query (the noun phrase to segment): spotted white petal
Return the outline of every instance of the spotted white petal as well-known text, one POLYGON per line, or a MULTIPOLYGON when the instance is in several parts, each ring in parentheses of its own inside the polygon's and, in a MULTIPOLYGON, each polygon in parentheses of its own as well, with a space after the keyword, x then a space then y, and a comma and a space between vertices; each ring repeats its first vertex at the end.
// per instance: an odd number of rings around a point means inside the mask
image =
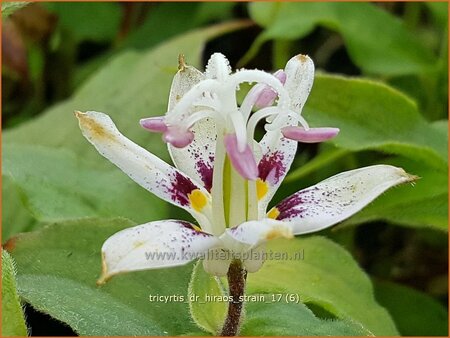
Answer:
POLYGON ((268 216, 291 224, 295 235, 319 231, 344 220, 359 211, 388 189, 402 183, 414 181, 416 177, 406 173, 403 169, 387 165, 376 165, 340 173, 318 184, 298 192, 285 199, 269 211, 268 216))
MULTIPOLYGON (((276 192, 290 168, 296 153, 298 142, 285 138, 279 130, 275 130, 273 131, 268 131, 259 143, 259 148, 261 152, 261 158, 258 163, 258 169, 259 175, 256 183, 258 203, 258 216, 259 218, 263 217, 266 212, 268 204, 276 192)), ((291 119, 287 121, 290 123, 291 119)))
POLYGON ((161 198, 190 212, 207 231, 208 221, 207 216, 210 208, 210 194, 205 189, 179 170, 169 165, 151 153, 134 143, 119 132, 110 117, 102 113, 90 111, 85 113, 76 112, 84 136, 94 145, 98 152, 117 166, 139 185, 161 198))
POLYGON ((220 237, 225 248, 236 253, 244 253, 253 248, 272 239, 275 239, 281 237, 290 238, 293 236, 290 224, 266 218, 258 221, 248 221, 232 228, 227 228, 223 234, 220 237))
POLYGON ((181 99, 190 89, 201 81, 205 79, 205 75, 194 67, 189 65, 185 64, 183 59, 181 58, 178 71, 173 78, 169 96, 168 108, 168 112, 172 111, 175 106, 181 99))
POLYGON ((287 76, 285 87, 289 94, 291 101, 291 109, 300 113, 306 102, 312 87, 314 79, 314 63, 308 56, 299 54, 299 55, 292 57, 287 63, 284 70, 287 76))
MULTIPOLYGON (((194 139, 190 144, 183 148, 176 148, 168 143, 169 152, 175 165, 182 171, 204 186, 209 192, 212 185, 212 175, 214 159, 216 139, 217 139, 215 122, 209 118, 205 118, 196 122, 191 129, 194 135, 194 139)), ((186 92, 187 92, 195 85, 205 78, 204 74, 192 66, 182 65, 173 80, 170 93, 168 111, 170 113, 186 92)))
MULTIPOLYGON (((262 157, 258 164, 259 174, 259 179, 257 183, 257 187, 259 218, 265 214, 268 204, 277 190, 290 168, 295 156, 298 142, 285 138, 281 132, 281 127, 296 126, 297 122, 291 118, 287 118, 283 125, 277 129, 268 131, 260 142, 262 157)), ((308 56, 302 55, 297 55, 288 61, 284 71, 286 75, 286 81, 284 86, 289 94, 291 102, 291 109, 301 114, 303 107, 306 102, 314 81, 314 66, 313 62, 308 56)))
POLYGON ((201 258, 209 249, 220 243, 218 238, 202 231, 197 227, 185 221, 169 220, 151 222, 120 231, 108 238, 102 246, 102 264, 103 268, 102 275, 98 282, 101 285, 114 275, 127 272, 183 265, 197 258, 201 258))

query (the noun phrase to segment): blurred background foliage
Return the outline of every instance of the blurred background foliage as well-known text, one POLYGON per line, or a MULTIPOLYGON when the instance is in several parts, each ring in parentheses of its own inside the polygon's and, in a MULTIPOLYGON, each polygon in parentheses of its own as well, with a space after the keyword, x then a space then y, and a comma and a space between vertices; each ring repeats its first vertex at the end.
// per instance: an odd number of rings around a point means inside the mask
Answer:
MULTIPOLYGON (((17 233, 41 229, 43 225, 71 222, 84 217, 125 217, 136 223, 170 217, 187 217, 183 212, 171 208, 137 187, 87 145, 71 115, 73 110, 93 109, 110 113, 126 135, 168 161, 167 151, 157 136, 144 133, 136 125, 139 117, 164 114, 172 74, 176 71, 176 54, 185 52, 188 63, 202 68, 212 52, 221 51, 229 58, 232 66, 272 70, 281 69, 291 56, 300 53, 311 55, 319 74, 304 112, 313 126, 340 126, 341 134, 335 141, 318 145, 302 145, 286 182, 274 201, 338 172, 376 163, 392 163, 422 177, 413 189, 409 186, 396 188, 347 221, 321 234, 344 246, 374 282, 376 300, 388 310, 401 335, 447 335, 448 259, 448 176, 447 172, 448 56, 448 11, 446 2, 316 3, 236 3, 76 2, 36 3, 2 3, 2 44, 3 216, 2 242, 10 246, 17 233), (328 74, 342 75, 350 78, 335 77, 328 74)), ((19 294, 32 306, 70 325, 77 333, 88 334, 95 331, 73 324, 49 305, 33 298, 35 281, 27 279, 33 271, 23 253, 33 249, 25 239, 16 256, 19 294)), ((74 333, 27 306, 28 323, 34 335, 69 334, 74 333)), ((116 221, 111 221, 111 229, 121 228, 116 221)), ((140 331, 134 332, 150 334, 160 331, 140 331)), ((310 307, 319 318, 321 311, 310 307)))

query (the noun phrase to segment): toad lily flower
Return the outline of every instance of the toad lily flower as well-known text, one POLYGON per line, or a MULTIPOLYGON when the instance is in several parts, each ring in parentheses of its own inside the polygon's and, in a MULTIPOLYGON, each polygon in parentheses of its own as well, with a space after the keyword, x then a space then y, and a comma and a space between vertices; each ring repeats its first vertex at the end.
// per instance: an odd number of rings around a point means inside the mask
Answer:
MULTIPOLYGON (((101 154, 117 166, 139 185, 163 199, 188 211, 197 221, 196 225, 181 220, 164 220, 151 222, 120 231, 107 239, 102 248, 103 272, 99 284, 116 274, 132 271, 182 265, 199 257, 203 259, 205 271, 218 276, 226 275, 231 261, 252 250, 263 252, 265 243, 269 240, 322 230, 343 220, 357 212, 389 188, 415 179, 399 168, 386 165, 377 165, 341 173, 311 187, 297 192, 269 210, 268 205, 291 165, 299 142, 321 142, 338 135, 338 128, 311 128, 300 114, 313 84, 314 64, 308 56, 299 55, 290 59, 285 68, 273 74, 257 70, 242 70, 232 73, 228 61, 222 54, 216 53, 211 56, 204 73, 180 61, 179 70, 173 79, 166 116, 143 119, 140 124, 149 131, 162 133, 176 168, 171 166, 131 141, 120 133, 109 116, 98 112, 76 113, 83 134, 101 154), (236 94, 240 83, 255 83, 240 105, 237 104, 236 94), (258 143, 254 137, 256 126, 261 120, 265 120, 265 134, 258 143)), ((248 255, 240 261, 247 272, 256 272, 263 263, 263 256, 248 255)))

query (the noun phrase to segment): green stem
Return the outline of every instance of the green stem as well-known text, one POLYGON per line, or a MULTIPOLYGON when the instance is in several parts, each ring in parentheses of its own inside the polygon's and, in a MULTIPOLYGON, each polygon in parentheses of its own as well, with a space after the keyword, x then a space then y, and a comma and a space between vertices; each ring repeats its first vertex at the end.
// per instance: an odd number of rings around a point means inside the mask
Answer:
POLYGON ((227 316, 220 334, 222 336, 236 336, 239 331, 240 322, 242 314, 243 305, 243 301, 242 299, 244 295, 247 272, 242 266, 242 262, 239 260, 233 260, 229 267, 228 274, 229 295, 230 295, 232 299, 229 303, 228 311, 227 316))

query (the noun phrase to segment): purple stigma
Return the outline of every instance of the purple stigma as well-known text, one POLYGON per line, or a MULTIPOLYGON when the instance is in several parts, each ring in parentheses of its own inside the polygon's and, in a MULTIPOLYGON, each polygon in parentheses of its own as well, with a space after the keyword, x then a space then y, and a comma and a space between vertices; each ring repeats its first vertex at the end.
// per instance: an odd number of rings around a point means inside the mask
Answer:
POLYGON ((339 128, 311 128, 307 130, 302 127, 292 126, 288 126, 281 129, 283 136, 289 139, 304 143, 316 143, 326 141, 335 137, 339 132, 339 128))
POLYGON ((244 178, 248 180, 256 180, 258 177, 258 168, 253 154, 248 144, 247 143, 244 152, 239 152, 237 139, 236 134, 227 134, 224 138, 224 142, 227 153, 233 166, 240 175, 244 178))
MULTIPOLYGON (((262 108, 267 107, 272 105, 278 94, 269 86, 265 84, 259 84, 255 86, 255 90, 254 92, 257 96, 255 102, 255 107, 262 108)), ((286 73, 282 70, 279 70, 273 74, 284 86, 287 77, 286 73)))
POLYGON ((163 138, 164 142, 169 143, 173 146, 177 148, 183 148, 190 144, 193 141, 194 137, 194 133, 191 131, 187 129, 181 128, 177 126, 169 126, 165 132, 164 131, 163 138))
POLYGON ((168 129, 168 128, 164 121, 164 117, 160 116, 162 117, 153 117, 141 119, 139 122, 142 127, 152 132, 160 132, 165 133, 168 129))

